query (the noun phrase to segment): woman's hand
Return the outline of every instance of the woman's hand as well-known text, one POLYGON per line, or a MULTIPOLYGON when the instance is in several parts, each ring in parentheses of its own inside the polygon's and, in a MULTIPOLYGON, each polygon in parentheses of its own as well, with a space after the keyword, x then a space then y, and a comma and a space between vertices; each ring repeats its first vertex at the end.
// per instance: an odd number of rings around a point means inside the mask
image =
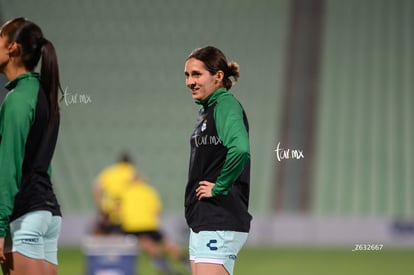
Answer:
POLYGON ((215 184, 216 183, 214 183, 207 181, 201 181, 199 182, 199 186, 196 190, 196 195, 199 200, 203 199, 204 198, 211 198, 212 196, 212 190, 215 184))

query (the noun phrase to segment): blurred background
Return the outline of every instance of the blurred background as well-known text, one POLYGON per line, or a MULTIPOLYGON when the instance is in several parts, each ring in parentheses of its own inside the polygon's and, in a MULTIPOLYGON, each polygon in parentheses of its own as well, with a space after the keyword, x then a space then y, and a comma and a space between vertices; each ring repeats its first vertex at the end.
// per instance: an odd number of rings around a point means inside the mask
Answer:
MULTIPOLYGON (((358 243, 414 247, 414 81, 414 1, 408 0, 197 0, 51 1, 12 1, 0 0, 0 22, 19 16, 27 17, 41 26, 46 37, 54 43, 58 53, 62 86, 65 96, 61 103, 61 129, 53 165, 53 182, 65 216, 61 244, 76 245, 86 233, 95 213, 92 197, 92 184, 97 174, 105 167, 115 162, 121 152, 129 152, 144 175, 160 192, 165 210, 163 215, 166 231, 180 241, 185 242, 187 229, 183 217, 183 198, 189 159, 189 140, 198 110, 185 86, 184 63, 188 54, 197 47, 213 45, 223 50, 229 59, 240 63, 241 77, 232 90, 246 110, 250 123, 252 165, 250 210, 254 217, 248 245, 318 246, 339 245, 351 249, 358 243)), ((7 91, 1 90, 0 101, 7 91)))

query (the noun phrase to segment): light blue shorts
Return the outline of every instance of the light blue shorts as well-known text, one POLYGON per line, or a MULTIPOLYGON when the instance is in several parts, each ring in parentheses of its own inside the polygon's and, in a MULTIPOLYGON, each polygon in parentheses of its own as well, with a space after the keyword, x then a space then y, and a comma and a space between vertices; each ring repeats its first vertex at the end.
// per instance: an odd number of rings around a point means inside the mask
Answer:
POLYGON ((47 211, 34 211, 24 215, 11 222, 9 228, 10 231, 6 241, 5 252, 17 252, 25 256, 35 259, 45 260, 56 265, 58 264, 57 258, 58 240, 60 234, 61 224, 62 220, 60 216, 52 216, 51 212, 47 211))
POLYGON ((230 275, 234 274, 233 273, 235 261, 238 253, 247 240, 248 233, 231 231, 201 231, 197 234, 191 230, 190 234, 189 247, 190 260, 194 261, 196 263, 210 263, 223 265, 230 275))

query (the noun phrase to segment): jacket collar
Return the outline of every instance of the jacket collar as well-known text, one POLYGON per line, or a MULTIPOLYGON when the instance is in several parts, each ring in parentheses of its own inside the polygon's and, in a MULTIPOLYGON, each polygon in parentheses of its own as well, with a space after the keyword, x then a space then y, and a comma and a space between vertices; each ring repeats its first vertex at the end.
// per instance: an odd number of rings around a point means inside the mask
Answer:
POLYGON ((227 89, 225 88, 220 88, 214 92, 209 96, 206 99, 202 100, 196 100, 195 103, 201 105, 205 108, 209 107, 210 106, 217 101, 217 98, 221 96, 223 94, 227 93, 227 89))
POLYGON ((34 77, 39 79, 39 74, 35 72, 27 72, 22 74, 21 74, 12 80, 7 83, 6 82, 5 88, 9 90, 11 90, 15 88, 20 80, 27 78, 34 77))

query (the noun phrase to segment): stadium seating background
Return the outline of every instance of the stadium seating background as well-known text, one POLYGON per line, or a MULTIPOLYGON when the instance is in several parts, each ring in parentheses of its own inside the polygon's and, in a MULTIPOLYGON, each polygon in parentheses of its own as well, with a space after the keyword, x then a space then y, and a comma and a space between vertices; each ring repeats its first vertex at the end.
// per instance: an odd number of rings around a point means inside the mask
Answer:
MULTIPOLYGON (((60 136, 54 161, 53 178, 58 196, 65 213, 92 213, 91 185, 97 173, 115 160, 121 151, 129 151, 148 180, 159 189, 167 212, 182 213, 189 149, 189 139, 198 108, 193 102, 184 84, 183 66, 186 56, 196 47, 214 45, 222 49, 230 60, 236 60, 241 66, 241 79, 232 90, 245 107, 251 124, 252 176, 251 211, 263 215, 273 213, 276 193, 278 162, 274 151, 281 138, 281 119, 284 109, 283 100, 290 7, 290 0, 279 0, 143 1, 9 1, 1 0, 0 14, 2 21, 18 16, 28 17, 42 26, 45 36, 55 43, 59 57, 62 85, 67 94, 61 105, 62 121, 60 136)), ((414 163, 414 124, 410 120, 414 115, 414 50, 413 24, 414 2, 407 0, 383 0, 349 1, 327 0, 324 23, 321 86, 318 108, 316 151, 314 155, 312 201, 309 213, 322 216, 363 216, 411 218, 414 214, 414 177, 412 167, 414 163)))

